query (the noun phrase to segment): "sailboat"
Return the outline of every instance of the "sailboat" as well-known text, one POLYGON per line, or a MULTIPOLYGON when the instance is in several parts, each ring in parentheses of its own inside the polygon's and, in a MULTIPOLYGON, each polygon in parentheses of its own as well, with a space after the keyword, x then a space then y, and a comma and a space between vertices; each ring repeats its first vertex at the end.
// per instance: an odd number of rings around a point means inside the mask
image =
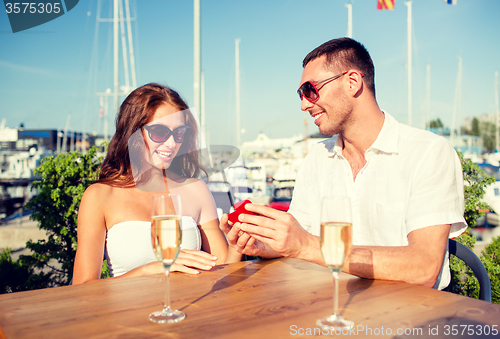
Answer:
POLYGON ((112 17, 108 18, 101 17, 102 0, 98 0, 97 6, 96 25, 94 39, 94 49, 93 53, 97 54, 99 35, 99 23, 113 23, 113 89, 108 88, 96 93, 99 97, 100 109, 100 113, 102 113, 104 141, 109 141, 109 97, 113 99, 115 112, 119 111, 120 101, 120 97, 126 96, 137 87, 137 79, 135 65, 134 49, 131 22, 135 20, 131 15, 129 0, 111 0, 113 3, 113 8, 112 17), (122 50, 122 55, 121 55, 123 71, 122 79, 120 79, 120 45, 122 50))

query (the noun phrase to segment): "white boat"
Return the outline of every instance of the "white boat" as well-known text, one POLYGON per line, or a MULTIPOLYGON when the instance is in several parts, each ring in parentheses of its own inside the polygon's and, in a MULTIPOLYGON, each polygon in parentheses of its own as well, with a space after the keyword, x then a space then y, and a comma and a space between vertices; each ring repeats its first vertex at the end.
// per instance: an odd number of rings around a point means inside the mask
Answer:
POLYGON ((266 165, 261 162, 249 162, 246 166, 249 177, 252 181, 254 194, 259 195, 266 195, 267 181, 266 165))
POLYGON ((500 168, 497 164, 496 166, 489 163, 482 163, 478 164, 485 173, 486 174, 495 177, 496 181, 491 184, 485 188, 485 194, 482 200, 490 206, 490 210, 486 214, 484 219, 478 219, 478 226, 484 225, 487 226, 498 226, 500 222, 500 168))
POLYGON ((28 151, 15 151, 3 154, 7 164, 6 169, 0 172, 0 178, 5 179, 30 179, 34 177, 34 170, 41 165, 41 159, 54 154, 52 152, 44 149, 37 149, 37 147, 33 147, 28 151))

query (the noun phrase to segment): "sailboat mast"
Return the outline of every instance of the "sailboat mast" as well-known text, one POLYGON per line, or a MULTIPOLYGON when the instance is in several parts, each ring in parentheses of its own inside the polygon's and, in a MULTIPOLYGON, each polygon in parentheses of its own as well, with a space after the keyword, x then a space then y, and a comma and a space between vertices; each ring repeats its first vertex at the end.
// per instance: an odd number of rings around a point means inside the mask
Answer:
POLYGON ((108 115, 109 109, 108 100, 109 102, 109 97, 111 94, 111 89, 109 88, 106 89, 105 98, 104 118, 104 138, 106 142, 108 139, 108 125, 109 119, 108 115))
POLYGON ((205 106, 205 88, 204 73, 205 72, 201 71, 201 77, 200 75, 201 83, 201 94, 200 99, 201 97, 200 112, 200 126, 201 132, 200 141, 202 137, 206 138, 205 130, 206 128, 205 106))
POLYGON ((455 97, 453 111, 452 123, 450 135, 450 140, 453 145, 453 139, 455 135, 456 122, 458 113, 461 105, 461 93, 462 71, 462 57, 458 55, 458 70, 455 91, 455 97))
POLYGON ((198 121, 200 121, 201 101, 201 90, 200 86, 201 78, 201 35, 200 12, 200 0, 194 0, 194 78, 193 82, 194 98, 194 105, 196 112, 198 116, 198 121))
POLYGON ((63 154, 64 153, 67 152, 67 141, 68 131, 70 124, 71 115, 68 115, 64 131, 62 146, 61 150, 63 154))
POLYGON ((130 11, 129 0, 125 0, 126 17, 128 36, 128 42, 130 59, 131 77, 132 83, 132 87, 133 89, 137 88, 137 84, 135 68, 135 62, 133 45, 132 40, 132 35, 131 22, 130 11))
POLYGON ((119 4, 120 26, 121 36, 122 54, 124 70, 125 86, 125 94, 129 92, 130 90, 130 80, 129 73, 128 64, 127 41, 125 35, 125 31, 124 16, 122 0, 119 0, 119 4))
MULTIPOLYGON (((130 91, 137 87, 136 79, 135 64, 132 36, 130 10, 128 0, 113 0, 113 17, 105 18, 100 18, 100 9, 101 3, 99 0, 97 6, 96 29, 94 39, 94 47, 95 53, 97 56, 98 40, 99 22, 113 22, 113 91, 110 87, 103 92, 96 93, 100 98, 100 107, 103 107, 102 99, 105 99, 103 123, 104 127, 103 133, 105 142, 109 140, 108 121, 108 101, 109 97, 114 97, 114 113, 118 113, 120 104, 120 95, 128 95, 130 91), (125 85, 120 92, 119 71, 119 49, 121 39, 124 65, 125 85), (124 36, 127 29, 128 39, 124 36), (128 23, 126 28, 124 22, 128 23), (123 5, 122 1, 125 1, 123 5)), ((85 139, 81 141, 85 144, 85 139)), ((86 138, 85 134, 82 138, 86 138)))
POLYGON ((411 126, 412 124, 412 2, 411 0, 404 3, 407 7, 407 45, 408 63, 407 67, 408 71, 408 125, 411 126))
POLYGON ((495 100, 496 120, 496 150, 499 151, 500 149, 500 131, 499 126, 500 128, 500 119, 499 98, 499 86, 498 75, 498 71, 495 71, 495 100))
POLYGON ((236 38, 238 39, 235 39, 235 73, 236 95, 236 121, 237 135, 236 133, 237 139, 237 146, 238 148, 241 144, 241 132, 240 109, 240 76, 239 53, 239 48, 240 38, 236 38))
POLYGON ((347 4, 344 5, 347 7, 348 11, 348 24, 347 33, 347 37, 352 38, 353 34, 352 33, 352 4, 351 2, 347 4))
MULTIPOLYGON (((114 90, 115 112, 118 112, 119 106, 119 0, 114 0, 114 22, 113 20, 114 26, 114 90)), ((107 131, 105 131, 105 139, 107 142, 107 131)))
POLYGON ((426 78, 426 122, 425 129, 429 129, 430 130, 430 106, 431 83, 430 79, 431 75, 431 65, 427 63, 426 78))

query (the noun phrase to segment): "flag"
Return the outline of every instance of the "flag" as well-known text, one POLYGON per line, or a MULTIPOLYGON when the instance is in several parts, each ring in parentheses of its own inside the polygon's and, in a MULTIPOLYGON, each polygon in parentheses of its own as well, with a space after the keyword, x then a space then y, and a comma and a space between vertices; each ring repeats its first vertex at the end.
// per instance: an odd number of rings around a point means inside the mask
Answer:
POLYGON ((451 5, 455 5, 457 4, 457 0, 444 0, 445 3, 446 1, 446 3, 451 5))
MULTIPOLYGON (((386 9, 391 10, 395 9, 394 8, 395 0, 378 0, 377 3, 377 9, 380 10, 386 9)), ((455 1, 457 0, 453 0, 455 1)))

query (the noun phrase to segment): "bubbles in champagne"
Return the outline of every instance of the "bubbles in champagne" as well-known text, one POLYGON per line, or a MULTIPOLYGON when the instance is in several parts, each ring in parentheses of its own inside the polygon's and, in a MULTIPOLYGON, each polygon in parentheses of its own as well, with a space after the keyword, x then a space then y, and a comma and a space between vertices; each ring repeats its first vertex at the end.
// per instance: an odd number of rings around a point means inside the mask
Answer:
POLYGON ((339 272, 342 268, 346 259, 350 253, 352 247, 351 234, 352 224, 343 222, 326 222, 321 224, 320 244, 323 257, 327 266, 331 269, 339 272))
POLYGON ((168 215, 166 216, 156 216, 152 217, 151 231, 153 250, 158 260, 165 266, 171 266, 179 253, 182 235, 180 225, 180 216, 168 215))

